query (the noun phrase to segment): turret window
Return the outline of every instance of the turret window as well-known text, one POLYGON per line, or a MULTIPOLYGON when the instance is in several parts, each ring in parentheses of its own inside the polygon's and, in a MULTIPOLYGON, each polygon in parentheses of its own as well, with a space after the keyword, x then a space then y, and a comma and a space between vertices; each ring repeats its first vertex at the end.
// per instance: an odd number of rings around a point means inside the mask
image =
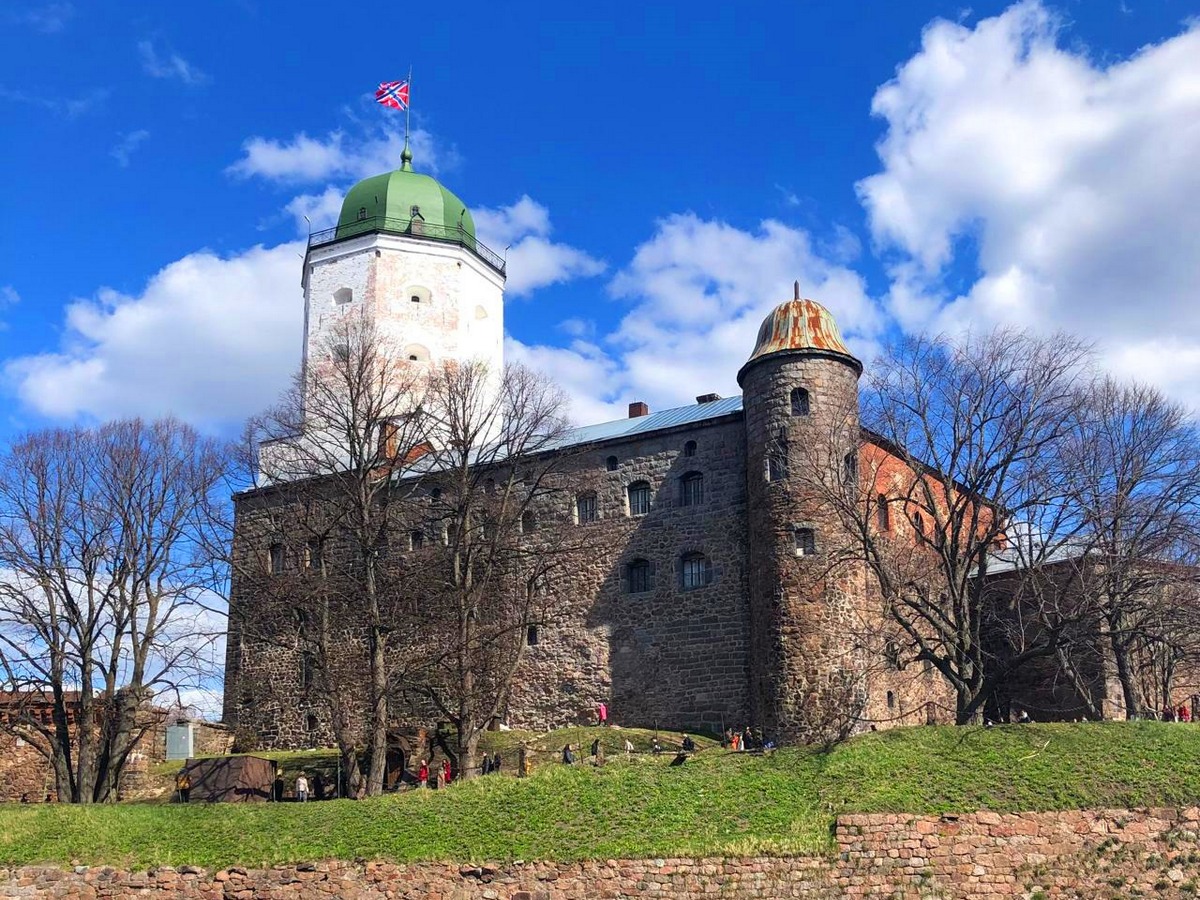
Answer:
POLYGON ((704 499, 704 475, 699 472, 690 472, 681 477, 681 506, 696 506, 702 504, 704 499))
POLYGON ((794 538, 795 554, 798 556, 810 556, 815 555, 816 549, 815 532, 813 528, 807 527, 798 527, 794 529, 794 538))
POLYGON ((353 302, 353 291, 349 288, 341 288, 334 292, 333 298, 336 305, 343 306, 353 302))
POLYGON ((805 416, 809 415, 810 409, 810 400, 809 393, 806 389, 797 387, 791 391, 791 411, 793 416, 805 416))
POLYGON ((650 512, 651 504, 651 489, 649 483, 640 480, 629 485, 627 490, 629 514, 635 517, 644 516, 650 512))
POLYGON ((688 553, 681 558, 680 585, 683 590, 691 590, 703 587, 711 583, 712 579, 712 572, 711 565, 707 558, 701 553, 688 553))
POLYGON ((421 301, 420 295, 414 294, 410 298, 410 302, 419 304, 421 301))
POLYGON ((365 221, 368 217, 367 212, 368 212, 366 207, 361 207, 358 211, 357 217, 358 221, 365 221))

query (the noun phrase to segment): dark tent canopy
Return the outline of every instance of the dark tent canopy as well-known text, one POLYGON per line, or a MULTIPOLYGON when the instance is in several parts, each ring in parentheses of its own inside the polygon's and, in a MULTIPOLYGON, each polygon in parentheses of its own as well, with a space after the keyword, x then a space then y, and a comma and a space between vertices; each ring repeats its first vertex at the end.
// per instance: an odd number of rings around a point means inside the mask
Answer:
POLYGON ((273 760, 254 756, 229 756, 216 758, 188 760, 184 767, 191 784, 190 800, 208 802, 265 801, 271 799, 272 786, 276 772, 276 764, 273 760))

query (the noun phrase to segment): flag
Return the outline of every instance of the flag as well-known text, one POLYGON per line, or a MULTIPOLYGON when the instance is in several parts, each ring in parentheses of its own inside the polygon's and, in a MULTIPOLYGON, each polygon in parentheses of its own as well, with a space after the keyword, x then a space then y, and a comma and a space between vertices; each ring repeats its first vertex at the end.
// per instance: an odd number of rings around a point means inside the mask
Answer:
POLYGON ((407 81, 381 82, 375 94, 376 102, 388 107, 401 110, 407 109, 409 100, 409 85, 407 81))

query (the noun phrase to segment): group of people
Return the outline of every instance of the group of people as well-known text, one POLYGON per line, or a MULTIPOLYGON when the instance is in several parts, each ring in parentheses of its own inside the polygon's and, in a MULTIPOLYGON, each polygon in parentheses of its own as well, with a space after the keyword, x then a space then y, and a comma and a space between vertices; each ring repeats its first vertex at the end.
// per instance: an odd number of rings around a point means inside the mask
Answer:
POLYGON ((774 749, 774 742, 765 737, 761 728, 754 728, 746 727, 726 729, 722 738, 722 747, 735 751, 762 751, 774 749))
MULTIPOLYGON (((1162 713, 1162 721, 1175 721, 1187 723, 1192 721, 1193 717, 1191 709, 1188 704, 1181 704, 1176 708, 1169 706, 1164 706, 1162 713)), ((1200 721, 1200 715, 1196 718, 1200 721)))
MULTIPOLYGON (((435 767, 433 777, 435 787, 439 789, 452 782, 454 777, 452 767, 449 759, 443 759, 441 767, 435 767)), ((422 759, 418 768, 415 779, 417 788, 428 787, 430 783, 430 767, 427 760, 422 759)))

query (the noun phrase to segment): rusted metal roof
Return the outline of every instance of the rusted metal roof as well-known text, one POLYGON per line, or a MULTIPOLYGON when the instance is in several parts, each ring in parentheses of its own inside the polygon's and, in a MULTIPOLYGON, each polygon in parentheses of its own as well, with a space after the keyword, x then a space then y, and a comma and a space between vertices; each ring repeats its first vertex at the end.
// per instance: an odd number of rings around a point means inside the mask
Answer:
POLYGON ((852 355, 844 343, 835 320, 828 310, 820 304, 810 299, 794 299, 778 305, 763 321, 750 360, 781 351, 813 349, 852 355))

